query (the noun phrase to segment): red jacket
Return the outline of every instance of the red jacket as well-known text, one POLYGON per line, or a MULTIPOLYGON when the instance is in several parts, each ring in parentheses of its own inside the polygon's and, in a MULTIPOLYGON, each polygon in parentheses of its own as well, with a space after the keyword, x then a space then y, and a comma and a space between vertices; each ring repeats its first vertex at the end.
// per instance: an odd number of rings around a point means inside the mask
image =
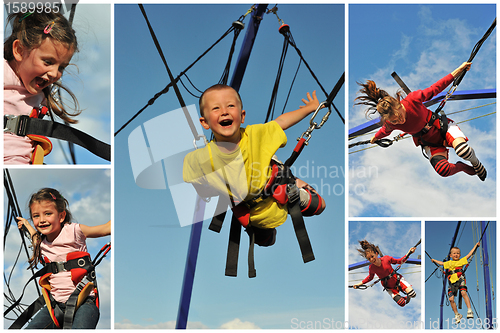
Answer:
MULTIPOLYGON (((427 123, 430 118, 430 110, 425 107, 423 103, 431 99, 445 89, 454 79, 452 75, 449 74, 426 89, 414 91, 407 95, 408 96, 401 101, 406 110, 406 120, 404 124, 394 125, 386 122, 375 135, 376 140, 386 137, 394 130, 399 130, 412 135, 418 133, 427 123)), ((427 142, 436 143, 441 143, 443 140, 437 128, 433 126, 422 138, 427 142)), ((417 146, 420 144, 418 138, 414 138, 414 141, 417 146)))
MULTIPOLYGON (((374 278, 375 274, 381 279, 387 276, 393 271, 392 264, 401 264, 403 258, 397 259, 390 256, 384 256, 380 258, 381 260, 381 266, 377 266, 373 264, 369 264, 369 275, 362 281, 363 285, 370 281, 374 278)), ((386 288, 391 289, 396 286, 397 278, 394 274, 387 282, 385 286, 386 288)))

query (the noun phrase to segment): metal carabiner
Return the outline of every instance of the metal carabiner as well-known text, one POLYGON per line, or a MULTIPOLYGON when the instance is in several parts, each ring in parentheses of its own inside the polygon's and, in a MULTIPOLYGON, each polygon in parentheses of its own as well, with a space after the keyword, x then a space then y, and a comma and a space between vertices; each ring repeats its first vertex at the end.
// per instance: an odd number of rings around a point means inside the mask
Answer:
POLYGON ((195 149, 198 149, 198 147, 196 143, 198 140, 203 139, 204 144, 207 145, 208 143, 208 142, 205 135, 201 134, 202 135, 198 135, 198 137, 193 139, 193 145, 195 149))
POLYGON ((331 109, 329 105, 329 110, 322 119, 319 125, 315 122, 314 123, 314 119, 318 113, 320 109, 321 109, 326 105, 326 101, 322 102, 321 102, 318 107, 313 114, 310 120, 310 125, 314 127, 314 129, 318 129, 322 127, 324 123, 328 120, 330 113, 331 115, 331 109))
POLYGON ((322 119, 319 125, 314 120, 320 109, 321 109, 326 105, 326 101, 320 103, 317 109, 316 109, 311 117, 310 121, 310 125, 309 128, 296 140, 299 140, 303 138, 306 138, 305 143, 307 145, 310 138, 311 138, 313 130, 316 129, 320 129, 328 119, 330 114, 331 114, 331 108, 329 105, 329 110, 322 119))

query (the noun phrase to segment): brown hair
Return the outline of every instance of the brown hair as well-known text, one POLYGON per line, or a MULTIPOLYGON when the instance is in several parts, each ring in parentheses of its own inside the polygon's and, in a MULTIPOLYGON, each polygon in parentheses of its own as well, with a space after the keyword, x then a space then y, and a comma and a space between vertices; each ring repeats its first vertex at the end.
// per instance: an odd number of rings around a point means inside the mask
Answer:
POLYGON ((235 89, 228 85, 222 84, 215 84, 204 91, 200 97, 199 102, 200 113, 203 118, 204 116, 203 107, 204 99, 204 95, 208 92, 215 90, 231 89, 236 92, 237 97, 240 104, 240 108, 243 109, 242 100, 240 94, 235 89))
POLYGON ((368 79, 366 83, 356 83, 363 88, 358 91, 365 96, 360 96, 354 99, 360 101, 355 103, 355 105, 365 105, 369 106, 366 112, 366 117, 369 118, 369 116, 378 112, 381 118, 381 123, 384 124, 392 117, 399 114, 400 102, 402 98, 402 92, 398 91, 396 94, 396 98, 391 96, 384 90, 377 87, 375 82, 368 79))
MULTIPOLYGON (((35 12, 26 16, 26 13, 13 13, 8 16, 8 22, 12 22, 12 33, 4 42, 4 59, 10 62, 15 60, 13 52, 13 42, 18 39, 23 48, 30 51, 39 47, 46 38, 50 38, 64 45, 64 46, 77 52, 78 46, 76 35, 69 22, 62 14, 51 10, 48 12, 35 12), (44 32, 48 25, 53 25, 48 33, 44 32)), ((55 113, 61 119, 69 123, 75 123, 78 121, 71 118, 81 113, 78 102, 75 95, 67 88, 63 86, 59 81, 43 89, 43 92, 47 101, 47 107, 55 113), (68 112, 59 97, 58 94, 59 87, 67 92, 70 96, 74 105, 72 113, 68 112)))
MULTIPOLYGON (((50 188, 43 188, 31 195, 28 206, 30 213, 30 218, 32 218, 32 214, 31 209, 32 204, 37 202, 46 201, 53 202, 56 208, 59 213, 66 212, 65 220, 61 224, 61 228, 66 224, 71 223, 72 219, 72 215, 69 209, 69 204, 67 200, 56 189, 50 188)), ((33 236, 32 240, 33 248, 33 255, 28 261, 30 265, 29 268, 36 267, 37 263, 42 260, 40 245, 45 237, 44 235, 37 231, 37 233, 33 236)))
POLYGON ((363 241, 358 241, 361 247, 361 249, 357 249, 357 250, 362 257, 366 258, 366 253, 371 251, 379 255, 380 256, 382 256, 382 254, 378 246, 375 245, 365 240, 361 240, 363 241))

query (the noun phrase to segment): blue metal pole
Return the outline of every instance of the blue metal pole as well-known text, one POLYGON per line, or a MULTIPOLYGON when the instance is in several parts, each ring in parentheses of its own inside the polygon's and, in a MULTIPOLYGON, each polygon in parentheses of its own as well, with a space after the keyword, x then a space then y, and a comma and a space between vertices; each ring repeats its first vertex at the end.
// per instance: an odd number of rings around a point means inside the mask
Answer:
POLYGON ((252 12, 252 18, 250 24, 248 24, 247 30, 245 35, 237 62, 233 74, 230 84, 231 87, 238 91, 240 87, 248 62, 255 40, 258 30, 264 14, 267 8, 268 4, 258 4, 256 10, 252 12))
MULTIPOLYGON (((196 209, 194 215, 190 238, 188 247, 188 251, 183 282, 176 324, 176 329, 186 329, 193 286, 202 228, 203 226, 203 219, 205 208, 205 202, 199 197, 197 197, 196 209)), ((267 5, 257 5, 257 10, 252 13, 252 19, 244 39, 230 85, 236 90, 239 90, 242 80, 260 23, 267 8, 267 5)))
POLYGON ((203 219, 205 208, 205 202, 201 197, 197 196, 194 216, 192 224, 185 269, 183 282, 176 324, 176 329, 186 329, 188 317, 194 279, 201 235, 203 224, 203 219))
MULTIPOLYGON (((483 263, 483 269, 485 288, 486 315, 486 317, 489 321, 488 328, 493 329, 492 320, 492 305, 491 288, 491 284, 489 272, 489 258, 487 248, 488 248, 487 237, 483 237, 482 241, 483 263)), ((485 222, 481 220, 481 229, 483 233, 486 227, 485 222)))

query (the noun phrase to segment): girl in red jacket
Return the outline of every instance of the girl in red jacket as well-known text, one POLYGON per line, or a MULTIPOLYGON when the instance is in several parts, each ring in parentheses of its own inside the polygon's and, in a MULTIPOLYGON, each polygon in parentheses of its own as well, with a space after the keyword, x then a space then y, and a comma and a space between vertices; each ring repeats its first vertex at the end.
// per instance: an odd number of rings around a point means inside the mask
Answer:
POLYGON ((394 271, 391 265, 394 264, 401 264, 410 254, 415 252, 416 248, 412 247, 404 258, 396 259, 390 256, 385 256, 379 257, 381 253, 378 247, 371 243, 365 240, 359 241, 361 248, 356 250, 370 262, 369 269, 369 275, 361 282, 352 287, 356 289, 360 286, 365 284, 372 280, 376 274, 380 280, 383 287, 391 296, 396 303, 402 307, 409 303, 412 298, 416 297, 416 293, 410 284, 406 281, 402 275, 394 271), (406 296, 401 296, 400 292, 406 293, 406 296))
POLYGON ((437 126, 428 124, 432 113, 423 104, 445 89, 463 70, 470 70, 471 62, 464 62, 461 66, 431 86, 423 90, 419 90, 409 93, 403 100, 399 91, 395 99, 385 91, 377 87, 374 81, 368 80, 365 84, 357 83, 363 88, 359 90, 363 95, 356 98, 358 104, 368 105, 367 115, 376 113, 380 114, 382 126, 378 132, 371 138, 371 143, 389 135, 394 130, 400 130, 412 135, 416 146, 421 145, 437 173, 445 178, 461 171, 471 175, 477 175, 484 182, 487 173, 485 168, 475 155, 474 151, 467 143, 468 139, 454 122, 448 118, 448 128, 444 140, 437 126), (448 162, 448 147, 453 147, 458 156, 470 162, 473 167, 461 162, 454 164, 448 162))

